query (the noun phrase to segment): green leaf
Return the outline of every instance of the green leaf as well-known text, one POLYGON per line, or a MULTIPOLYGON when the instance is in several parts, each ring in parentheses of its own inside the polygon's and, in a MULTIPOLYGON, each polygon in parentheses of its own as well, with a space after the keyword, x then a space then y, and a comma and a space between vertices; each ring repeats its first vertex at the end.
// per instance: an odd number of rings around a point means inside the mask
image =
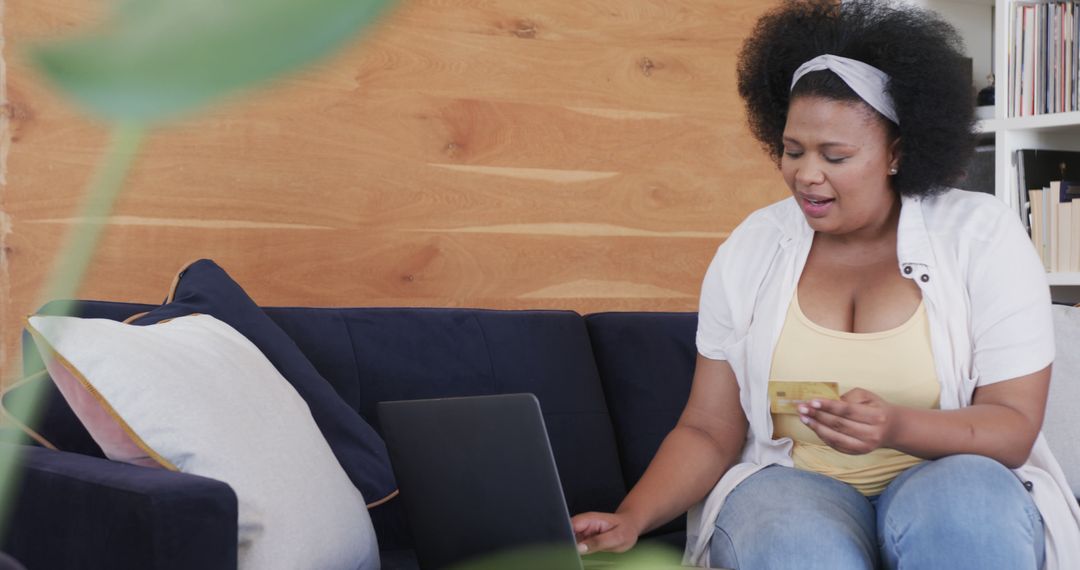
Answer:
POLYGON ((308 64, 340 47, 379 16, 392 0, 129 0, 117 7, 106 24, 88 35, 39 45, 31 51, 32 61, 55 85, 92 113, 109 120, 153 122, 191 111, 226 93, 262 82, 308 64))
MULTIPOLYGON (((534 545, 490 554, 452 566, 450 570, 545 570, 572 567, 579 558, 574 544, 562 545, 534 545)), ((665 544, 644 542, 637 545, 630 551, 619 554, 604 552, 586 555, 587 567, 592 566, 625 570, 676 570, 681 568, 681 552, 665 544)))

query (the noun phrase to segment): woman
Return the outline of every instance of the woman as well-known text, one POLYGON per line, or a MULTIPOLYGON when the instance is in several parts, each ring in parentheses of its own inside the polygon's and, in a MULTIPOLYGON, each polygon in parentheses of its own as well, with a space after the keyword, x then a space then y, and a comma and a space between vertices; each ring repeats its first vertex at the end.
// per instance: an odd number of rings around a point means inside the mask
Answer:
POLYGON ((628 550, 640 535, 689 510, 686 563, 736 568, 1080 568, 1080 511, 1040 434, 1054 346, 1049 295, 1043 268, 1014 214, 992 196, 947 189, 971 154, 972 91, 955 31, 930 12, 887 2, 819 0, 787 3, 762 18, 739 56, 739 92, 746 102, 752 131, 776 161, 793 197, 751 214, 720 247, 704 279, 699 314, 697 366, 687 407, 648 469, 614 514, 584 513, 573 519, 581 552, 628 550), (802 401, 794 414, 771 413, 769 387, 771 381, 836 382, 839 397, 802 401))

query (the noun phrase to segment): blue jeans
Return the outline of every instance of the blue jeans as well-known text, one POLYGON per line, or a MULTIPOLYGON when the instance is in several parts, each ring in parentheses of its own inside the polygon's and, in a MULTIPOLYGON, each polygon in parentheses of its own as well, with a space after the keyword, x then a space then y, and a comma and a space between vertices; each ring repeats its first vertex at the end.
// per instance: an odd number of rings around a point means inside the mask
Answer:
POLYGON ((712 565, 740 570, 799 568, 837 570, 866 568, 1016 570, 1041 568, 1044 560, 1044 532, 1042 519, 1026 489, 1012 472, 994 460, 978 455, 957 455, 918 464, 901 474, 877 497, 866 498, 849 485, 820 474, 779 466, 767 467, 744 481, 730 493, 717 519, 710 552, 712 565))

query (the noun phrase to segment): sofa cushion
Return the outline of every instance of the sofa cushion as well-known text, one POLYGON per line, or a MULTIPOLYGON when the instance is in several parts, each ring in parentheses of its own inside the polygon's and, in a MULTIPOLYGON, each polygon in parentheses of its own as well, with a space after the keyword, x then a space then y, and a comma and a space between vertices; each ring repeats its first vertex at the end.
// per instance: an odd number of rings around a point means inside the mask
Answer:
MULTIPOLYGON (((561 311, 500 311, 449 309, 341 309, 341 315, 353 345, 356 371, 351 386, 338 389, 362 415, 378 429, 376 406, 379 401, 509 393, 534 393, 539 400, 570 513, 594 510, 609 511, 617 507, 626 492, 619 466, 612 426, 582 318, 577 313, 561 311)), ((392 502, 371 512, 384 550, 412 546, 402 510, 392 502)))
POLYGON ((1055 331, 1056 353, 1052 371, 1052 378, 1043 428, 1043 432, 1075 495, 1080 498, 1080 429, 1080 423, 1076 420, 1074 404, 1080 402, 1080 353, 1077 349, 1080 345, 1080 308, 1056 305, 1052 308, 1055 331))
MULTIPOLYGON (((638 481, 651 461, 663 440, 674 427, 688 400, 695 365, 696 351, 694 340, 697 323, 697 313, 643 313, 620 312, 592 314, 585 319, 615 431, 625 481, 630 488, 638 481)), ((685 515, 658 529, 653 534, 669 533, 685 528, 685 515)))
POLYGON ((238 495, 239 563, 242 568, 292 568, 301 566, 337 568, 373 568, 378 566, 377 544, 363 497, 345 473, 311 416, 308 405, 255 346, 230 326, 209 315, 188 315, 149 326, 133 326, 105 319, 46 316, 31 317, 28 324, 53 379, 68 378, 87 388, 83 393, 61 388, 66 397, 86 395, 74 408, 83 419, 94 420, 86 426, 111 459, 141 465, 151 460, 162 467, 227 482, 238 495), (101 409, 105 414, 86 414, 101 409))
MULTIPOLYGON (((256 305, 240 286, 212 261, 204 259, 193 263, 181 271, 165 304, 131 321, 134 325, 148 325, 168 319, 197 313, 211 315, 229 325, 253 343, 292 385, 308 405, 314 419, 346 473, 370 504, 378 504, 395 496, 396 487, 385 444, 372 428, 343 401, 286 333, 256 305)), ((316 341, 326 337, 316 335, 316 341)))

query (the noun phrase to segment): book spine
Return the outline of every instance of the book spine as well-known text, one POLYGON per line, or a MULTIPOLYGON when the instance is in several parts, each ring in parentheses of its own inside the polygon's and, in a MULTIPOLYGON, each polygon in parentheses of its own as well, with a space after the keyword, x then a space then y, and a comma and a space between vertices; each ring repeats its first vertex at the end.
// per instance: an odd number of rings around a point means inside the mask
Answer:
POLYGON ((1050 214, 1050 228, 1048 228, 1048 234, 1050 250, 1050 270, 1053 274, 1057 272, 1057 234, 1058 228, 1057 211, 1057 197, 1054 188, 1049 188, 1045 194, 1047 197, 1047 213, 1050 214))
POLYGON ((1047 82, 1046 109, 1048 113, 1057 112, 1057 102, 1059 67, 1057 56, 1059 39, 1058 35, 1057 4, 1052 4, 1046 6, 1047 14, 1047 50, 1048 54, 1047 65, 1047 82))
POLYGON ((1058 7, 1059 20, 1060 40, 1058 47, 1060 65, 1059 78, 1059 85, 1058 106, 1059 112, 1066 112, 1069 107, 1067 98, 1069 94, 1068 84, 1070 75, 1068 57, 1068 20, 1067 5, 1063 4, 1058 7))
POLYGON ((1033 245, 1039 257, 1041 263, 1046 267, 1046 259, 1044 253, 1044 246, 1043 231, 1044 225, 1043 194, 1043 190, 1039 189, 1030 189, 1029 193, 1031 204, 1031 217, 1032 239, 1033 245))
POLYGON ((1069 112, 1073 110, 1073 80, 1075 76, 1072 70, 1073 37, 1072 33, 1073 29, 1073 11, 1074 5, 1071 3, 1064 5, 1062 24, 1065 40, 1062 47, 1065 64, 1064 69, 1064 83, 1065 89, 1064 96, 1064 111, 1069 112))
POLYGON ((1051 247, 1052 225, 1053 223, 1049 188, 1044 188, 1041 195, 1043 223, 1041 228, 1042 242, 1042 254, 1046 270, 1051 272, 1051 247))
POLYGON ((1020 209, 1019 214, 1025 229, 1031 236, 1033 229, 1031 218, 1031 198, 1028 187, 1025 182, 1025 174, 1023 156, 1022 150, 1018 149, 1012 153, 1012 165, 1017 176, 1013 182, 1013 189, 1017 191, 1019 207, 1020 209))
POLYGON ((1064 5, 1062 24, 1065 39, 1062 46, 1064 62, 1064 85, 1065 89, 1064 96, 1064 111, 1068 112, 1072 110, 1072 90, 1073 86, 1072 81, 1073 76, 1072 69, 1072 11, 1073 5, 1071 3, 1064 5))
POLYGON ((1055 7, 1055 29, 1058 35, 1058 39, 1055 45, 1055 56, 1057 60, 1057 80, 1055 98, 1055 109, 1059 112, 1064 112, 1066 109, 1065 100, 1067 73, 1065 51, 1065 47, 1067 39, 1065 33, 1065 4, 1060 4, 1055 7))
POLYGON ((1010 39, 1008 43, 1010 56, 1009 97, 1009 116, 1016 117, 1021 116, 1022 112, 1021 95, 1021 84, 1023 76, 1024 42, 1023 30, 1024 26, 1024 6, 1020 4, 1014 4, 1011 13, 1010 39))
POLYGON ((1037 4, 1034 8, 1034 17, 1032 21, 1033 72, 1033 82, 1032 105, 1030 115, 1042 114, 1042 99, 1044 79, 1044 72, 1045 46, 1042 40, 1041 33, 1043 29, 1042 22, 1043 6, 1037 4))
POLYGON ((1071 247, 1071 202, 1058 202, 1055 206, 1058 211, 1058 215, 1057 219, 1058 223, 1056 238, 1058 245, 1057 271, 1069 271, 1071 256, 1072 258, 1071 247))
MULTIPOLYGON (((1016 92, 1015 88, 1016 66, 1016 25, 1018 7, 1014 5, 1008 13, 1009 18, 1008 39, 1005 48, 1007 60, 1007 82, 1006 86, 1007 90, 1007 116, 1011 117, 1016 115, 1015 110, 1016 92)), ((1002 104, 999 100, 997 103, 1002 104)))
POLYGON ((1034 39, 1035 23, 1035 11, 1033 6, 1022 6, 1022 49, 1020 95, 1020 116, 1034 115, 1034 102, 1033 93, 1035 86, 1035 43, 1034 39))
POLYGON ((1054 77, 1051 112, 1060 112, 1060 93, 1062 82, 1062 63, 1060 58, 1062 38, 1060 32, 1061 21, 1060 16, 1060 5, 1056 4, 1050 7, 1051 13, 1051 22, 1053 30, 1053 40, 1051 47, 1053 54, 1053 75, 1054 77))
POLYGON ((1071 257, 1068 270, 1072 272, 1080 271, 1080 201, 1072 199, 1069 203, 1070 207, 1071 221, 1071 228, 1070 245, 1071 257))

